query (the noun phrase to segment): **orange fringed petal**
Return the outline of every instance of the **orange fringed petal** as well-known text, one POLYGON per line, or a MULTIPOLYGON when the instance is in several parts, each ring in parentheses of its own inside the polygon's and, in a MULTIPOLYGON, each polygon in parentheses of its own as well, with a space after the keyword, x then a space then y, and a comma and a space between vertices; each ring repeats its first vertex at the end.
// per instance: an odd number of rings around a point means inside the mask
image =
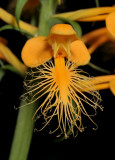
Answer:
POLYGON ((71 52, 71 56, 70 60, 76 63, 78 66, 83 65, 89 64, 87 63, 90 61, 90 57, 91 58, 89 53, 84 43, 80 40, 77 40, 71 43, 71 50, 70 48, 71 52))
POLYGON ((36 67, 44 63, 53 57, 52 50, 50 46, 47 41, 47 38, 43 36, 38 36, 40 37, 35 37, 27 41, 22 50, 21 57, 22 55, 22 60, 24 61, 25 65, 27 65, 29 67, 36 67))
POLYGON ((113 12, 109 14, 106 19, 106 26, 109 33, 110 37, 111 38, 115 40, 115 12, 113 12))

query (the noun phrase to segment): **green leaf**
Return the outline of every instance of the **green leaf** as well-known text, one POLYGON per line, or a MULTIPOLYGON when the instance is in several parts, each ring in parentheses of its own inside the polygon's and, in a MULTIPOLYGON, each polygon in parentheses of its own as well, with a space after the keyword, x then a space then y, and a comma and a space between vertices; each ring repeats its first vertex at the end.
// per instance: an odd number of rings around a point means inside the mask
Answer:
POLYGON ((20 75, 21 76, 23 75, 16 69, 12 66, 8 64, 9 65, 4 65, 2 61, 0 59, 0 66, 1 64, 0 71, 0 82, 1 80, 2 79, 4 75, 6 70, 8 70, 15 73, 16 74, 20 75))
POLYGON ((8 70, 22 76, 19 71, 14 68, 13 66, 9 65, 3 65, 1 68, 3 71, 8 70))
POLYGON ((50 26, 51 27, 55 25, 55 24, 59 24, 64 23, 64 21, 58 18, 50 18, 48 22, 50 26))
POLYGON ((0 60, 0 65, 3 66, 4 65, 1 59, 0 60))
POLYGON ((0 83, 5 74, 5 72, 2 68, 3 64, 4 65, 2 61, 0 59, 0 66, 1 64, 0 71, 0 83))
POLYGON ((0 27, 0 32, 6 30, 14 30, 18 31, 27 36, 34 37, 32 36, 35 36, 30 33, 22 29, 20 29, 17 27, 15 27, 11 25, 5 25, 2 27, 0 27))
POLYGON ((97 7, 101 6, 99 4, 99 0, 95 0, 96 7, 97 7))
POLYGON ((55 17, 57 18, 52 18, 51 17, 50 24, 54 24, 53 23, 55 24, 60 23, 64 23, 64 22, 69 24, 72 25, 72 26, 76 32, 79 38, 83 37, 82 36, 82 31, 81 27, 78 23, 71 20, 67 18, 59 17, 55 17), (52 20, 52 23, 51 22, 52 20), (58 23, 56 23, 56 22, 57 22, 58 23))
POLYGON ((5 71, 0 68, 0 83, 5 74, 5 71))
POLYGON ((30 144, 31 146, 31 141, 34 128, 34 121, 32 121, 33 114, 35 113, 36 108, 37 104, 35 103, 29 104, 28 105, 26 101, 21 101, 20 108, 18 114, 16 126, 13 139, 12 146, 11 148, 9 160, 27 160, 29 150, 30 144))
POLYGON ((15 13, 16 18, 17 22, 18 26, 19 24, 19 22, 22 10, 27 1, 28 0, 17 0, 16 8, 15 13))
POLYGON ((14 29, 14 27, 10 25, 5 25, 2 27, 0 27, 0 32, 6 30, 10 29, 14 29))

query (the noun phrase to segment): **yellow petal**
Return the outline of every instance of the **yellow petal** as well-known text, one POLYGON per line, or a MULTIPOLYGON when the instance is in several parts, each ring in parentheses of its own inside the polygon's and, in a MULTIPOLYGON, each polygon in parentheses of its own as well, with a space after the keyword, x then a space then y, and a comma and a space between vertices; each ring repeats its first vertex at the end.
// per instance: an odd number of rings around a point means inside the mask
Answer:
MULTIPOLYGON (((86 88, 84 87, 84 90, 87 91, 101 90, 108 89, 110 88, 110 84, 108 83, 105 83, 101 84, 97 84, 92 87, 86 88)), ((86 82, 83 84, 87 84, 87 80, 86 82)), ((81 90, 82 92, 83 90, 83 89, 81 90)))
MULTIPOLYGON (((17 25, 16 18, 12 15, 5 11, 4 9, 0 8, 0 19, 1 19, 7 23, 13 25, 11 26, 17 27, 17 25)), ((19 23, 20 28, 23 29, 28 32, 35 35, 37 31, 37 27, 35 27, 27 23, 20 20, 19 23)))
MULTIPOLYGON (((99 90, 109 89, 110 85, 109 83, 105 83, 101 84, 98 84, 94 86, 94 89, 99 90)), ((92 87, 91 89, 93 90, 92 87)), ((89 90, 90 90, 90 89, 89 88, 89 90)))
POLYGON ((106 15, 100 15, 87 17, 85 18, 80 18, 76 20, 82 22, 87 22, 100 21, 104 21, 108 15, 109 14, 104 14, 106 15))
POLYGON ((83 35, 81 39, 82 39, 83 42, 89 44, 93 44, 95 40, 96 40, 102 36, 107 34, 107 30, 106 27, 101 28, 97 29, 85 34, 86 35, 83 35))
POLYGON ((113 12, 109 14, 106 19, 106 26, 111 38, 115 40, 115 12, 113 12))
POLYGON ((71 43, 71 51, 70 49, 71 53, 71 56, 70 60, 74 62, 79 66, 81 65, 85 65, 88 64, 89 60, 90 62, 90 55, 84 43, 80 40, 77 40, 71 43))
POLYGON ((115 79, 111 81, 110 84, 110 89, 114 96, 115 96, 115 79))
POLYGON ((26 68, 18 59, 12 52, 9 48, 2 43, 0 43, 0 50, 7 61, 7 62, 13 66, 23 75, 25 74, 26 68))
POLYGON ((102 76, 99 76, 92 78, 92 83, 95 84, 103 84, 101 83, 105 84, 103 83, 109 83, 115 79, 115 75, 106 75, 102 76))
POLYGON ((95 8, 83 9, 71 12, 61 13, 63 14, 56 14, 52 16, 55 17, 63 17, 68 18, 72 20, 76 20, 82 18, 86 18, 91 16, 95 16, 101 14, 111 13, 111 12, 115 11, 115 7, 97 7, 99 8, 95 8))
POLYGON ((107 35, 103 35, 99 37, 98 37, 90 47, 88 48, 89 54, 91 54, 99 47, 105 43, 109 41, 109 39, 107 35))
POLYGON ((22 55, 22 59, 26 66, 27 65, 29 67, 36 67, 44 63, 53 57, 52 50, 50 46, 47 41, 47 38, 43 36, 38 36, 40 37, 35 37, 31 39, 28 40, 25 44, 22 50, 21 57, 22 55))

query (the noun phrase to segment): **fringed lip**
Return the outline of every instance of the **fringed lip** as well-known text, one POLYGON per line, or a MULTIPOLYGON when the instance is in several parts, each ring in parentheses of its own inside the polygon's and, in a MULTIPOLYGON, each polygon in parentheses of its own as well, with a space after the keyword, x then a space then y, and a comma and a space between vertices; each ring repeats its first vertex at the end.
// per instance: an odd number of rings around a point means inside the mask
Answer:
POLYGON ((49 62, 45 63, 41 66, 36 68, 36 73, 32 72, 32 78, 31 80, 24 83, 26 85, 27 91, 23 96, 26 97, 30 95, 31 94, 32 95, 30 100, 29 103, 32 103, 36 101, 42 97, 45 96, 43 103, 39 106, 34 115, 35 118, 37 114, 40 110, 44 118, 45 122, 42 129, 52 121, 54 117, 58 116, 57 117, 58 125, 54 131, 52 131, 52 133, 58 130, 60 130, 65 136, 67 139, 67 134, 68 128, 75 136, 75 131, 77 128, 81 133, 84 129, 82 121, 82 114, 83 114, 89 118, 94 124, 97 128, 97 124, 92 120, 91 115, 88 114, 87 109, 85 109, 85 104, 90 107, 94 109, 94 110, 96 114, 96 108, 98 108, 98 106, 101 110, 103 108, 99 105, 99 101, 101 100, 99 93, 95 90, 95 86, 91 83, 91 79, 89 77, 85 76, 83 72, 82 71, 75 68, 74 63, 70 62, 69 59, 66 63, 64 59, 65 58, 58 58, 54 59, 55 64, 50 60, 49 62), (85 95, 85 91, 86 92, 89 97, 85 95), (74 131, 74 127, 76 128, 74 131), (37 75, 38 72, 38 77, 37 75), (34 76, 35 73, 35 78, 34 76))
MULTIPOLYGON (((67 45, 66 37, 71 38, 71 33, 68 37, 69 32, 66 36, 63 33, 63 25, 61 25, 61 31, 57 32, 58 25, 51 32, 49 37, 45 37, 41 36, 33 38, 27 41, 22 51, 22 59, 26 65, 32 68, 37 66, 36 76, 38 72, 38 76, 33 77, 32 77, 31 81, 27 83, 25 82, 27 88, 27 93, 25 93, 25 96, 32 94, 32 98, 29 103, 32 103, 36 101, 41 97, 46 96, 43 103, 39 106, 34 115, 35 117, 40 110, 43 116, 46 123, 45 124, 42 129, 52 120, 54 116, 57 116, 58 126, 55 131, 60 129, 63 134, 67 137, 67 129, 69 128, 72 133, 74 134, 73 126, 77 128, 79 131, 83 131, 84 129, 82 122, 82 114, 88 117, 95 125, 97 127, 96 123, 92 119, 90 114, 88 114, 86 107, 85 109, 85 104, 90 107, 94 109, 95 113, 97 108, 103 109, 104 108, 98 104, 101 100, 100 95, 96 89, 100 89, 102 87, 109 87, 105 84, 103 84, 103 78, 101 83, 95 83, 95 79, 87 77, 82 71, 76 69, 76 66, 85 65, 90 61, 90 56, 89 51, 86 47, 82 40, 78 39, 73 41, 70 39, 71 43, 67 45), (64 47, 65 47, 64 51, 70 49, 70 58, 68 52, 64 54, 62 52, 64 47), (54 58, 54 63, 55 64, 49 59, 54 58), (67 58, 67 62, 65 61, 65 57, 67 58), (62 47, 60 50, 60 46, 62 47)), ((104 35, 107 31, 104 27, 102 30, 104 35)), ((102 43, 102 39, 100 43, 95 43, 96 47, 102 43)), ((112 81, 110 86, 114 86, 113 83, 112 81)), ((92 47, 94 50, 95 46, 92 47)), ((74 36, 74 32, 72 30, 73 34, 74 36)), ((97 40, 99 37, 97 36, 97 40)), ((96 36, 95 32, 94 35, 96 36)), ((112 90, 114 93, 113 89, 112 90)), ((34 72, 33 75, 34 76, 34 72)))

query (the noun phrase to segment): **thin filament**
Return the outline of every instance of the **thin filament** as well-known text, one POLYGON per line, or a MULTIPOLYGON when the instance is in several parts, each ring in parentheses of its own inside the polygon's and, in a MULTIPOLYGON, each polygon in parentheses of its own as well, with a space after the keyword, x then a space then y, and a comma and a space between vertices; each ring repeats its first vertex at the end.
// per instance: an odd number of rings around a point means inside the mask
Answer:
POLYGON ((85 108, 85 105, 89 106, 95 110, 95 114, 94 115, 96 114, 96 109, 98 108, 102 109, 102 108, 99 104, 99 103, 101 99, 99 94, 95 89, 95 88, 91 82, 91 78, 86 76, 85 76, 84 72, 75 68, 75 65, 70 62, 69 61, 65 62, 64 58, 57 58, 54 65, 51 60, 50 61, 42 66, 43 67, 39 67, 36 69, 35 76, 32 71, 32 78, 29 82, 29 80, 25 80, 25 84, 27 89, 27 92, 22 96, 24 97, 28 97, 29 103, 36 101, 42 97, 45 96, 45 98, 36 111, 33 117, 33 118, 38 115, 36 114, 40 111, 43 116, 45 121, 45 125, 39 130, 41 130, 48 125, 55 116, 57 116, 58 126, 56 129, 49 133, 52 133, 60 129, 61 133, 63 133, 67 138, 67 134, 68 128, 74 135, 74 129, 72 128, 77 128, 81 133, 84 129, 82 122, 82 114, 88 117, 95 125, 97 127, 96 123, 92 120, 91 116, 85 108), (87 96, 86 96, 84 92, 86 92, 87 96), (38 72, 38 76, 37 78, 37 74, 38 72), (32 94, 32 96, 29 95, 32 94))

